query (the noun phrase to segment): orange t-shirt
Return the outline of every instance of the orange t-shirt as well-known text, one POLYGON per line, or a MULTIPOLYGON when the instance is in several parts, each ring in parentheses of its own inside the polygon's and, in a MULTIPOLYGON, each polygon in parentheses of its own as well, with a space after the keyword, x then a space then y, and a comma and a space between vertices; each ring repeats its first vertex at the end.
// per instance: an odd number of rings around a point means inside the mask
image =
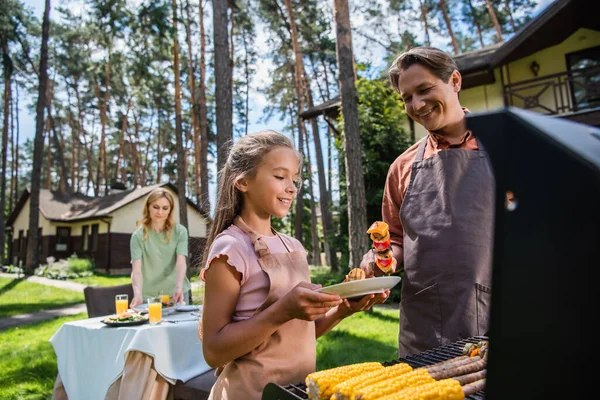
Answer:
MULTIPOLYGON (((383 195, 382 206, 382 218, 389 226, 391 243, 399 246, 403 248, 403 228, 399 213, 410 181, 412 165, 416 157, 420 141, 413 145, 398 157, 389 168, 383 195)), ((429 132, 426 138, 427 142, 424 154, 424 159, 431 157, 441 150, 454 149, 478 150, 479 148, 476 139, 470 131, 467 131, 458 144, 451 144, 442 136, 429 132)))

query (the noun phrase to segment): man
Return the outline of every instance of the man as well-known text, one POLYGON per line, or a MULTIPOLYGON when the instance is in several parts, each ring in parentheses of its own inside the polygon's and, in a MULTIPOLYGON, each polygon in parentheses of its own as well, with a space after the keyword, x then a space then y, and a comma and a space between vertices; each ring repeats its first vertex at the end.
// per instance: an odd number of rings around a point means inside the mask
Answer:
MULTIPOLYGON (((466 130, 465 113, 469 111, 461 106, 458 95, 461 88, 462 78, 455 63, 449 55, 438 49, 418 46, 397 57, 389 71, 390 82, 403 99, 408 116, 428 130, 427 136, 399 156, 389 168, 382 203, 382 218, 389 226, 394 257, 404 269, 401 291, 400 314, 399 356, 404 357, 468 337, 487 334, 491 281, 495 185, 493 175, 487 154, 472 132, 466 130)), ((374 258, 369 251, 360 266, 368 270, 374 258)))

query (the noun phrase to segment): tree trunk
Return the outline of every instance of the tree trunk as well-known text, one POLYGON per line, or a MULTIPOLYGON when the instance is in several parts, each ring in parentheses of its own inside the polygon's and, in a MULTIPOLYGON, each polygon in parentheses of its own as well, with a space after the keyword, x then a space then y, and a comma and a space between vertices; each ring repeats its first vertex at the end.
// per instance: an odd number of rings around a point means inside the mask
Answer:
POLYGON ((19 86, 18 83, 15 87, 16 96, 15 97, 16 119, 16 136, 15 141, 14 164, 14 178, 15 182, 14 201, 15 206, 18 202, 19 196, 18 190, 19 182, 19 143, 20 135, 19 112, 19 86))
MULTIPOLYGON (((339 271, 335 249, 330 246, 329 242, 334 233, 331 209, 332 208, 330 192, 327 189, 327 185, 323 160, 323 154, 321 146, 321 142, 318 123, 315 117, 311 121, 316 155, 319 186, 319 199, 320 203, 323 234, 324 251, 325 251, 327 265, 329 265, 333 273, 339 271)), ((307 89, 308 99, 308 106, 310 110, 314 105, 311 90, 307 89)), ((310 88, 309 82, 305 87, 310 88)))
POLYGON ((349 257, 349 268, 357 267, 368 249, 367 235, 366 202, 358 114, 357 95, 354 77, 352 43, 349 10, 347 0, 334 0, 334 8, 336 27, 336 45, 342 106, 344 133, 345 161, 348 205, 349 257))
POLYGON ((311 158, 308 134, 304 138, 306 147, 307 163, 307 174, 309 186, 311 216, 311 227, 312 249, 312 253, 310 259, 312 265, 321 265, 320 258, 320 243, 317 229, 316 206, 312 175, 311 158))
MULTIPOLYGON (((140 170, 138 153, 137 148, 137 139, 139 130, 140 122, 140 118, 136 116, 134 111, 134 117, 135 137, 132 137, 129 133, 130 146, 132 165, 132 183, 134 188, 137 188, 138 184, 138 179, 140 170)), ((145 184, 142 182, 142 186, 145 184)))
MULTIPOLYGON (((289 29, 294 55, 294 79, 296 96, 298 101, 297 120, 299 136, 298 145, 298 149, 302 154, 304 145, 303 144, 304 138, 308 136, 304 122, 300 116, 304 112, 305 90, 304 82, 306 81, 304 74, 305 70, 302 51, 299 44, 297 30, 291 0, 284 0, 285 6, 287 10, 287 16, 289 20, 289 29)), ((302 242, 302 227, 304 206, 302 190, 299 190, 297 197, 296 210, 296 224, 295 235, 296 239, 302 242)))
POLYGON ((509 18, 510 23, 513 30, 513 34, 517 32, 517 27, 512 13, 510 4, 510 0, 505 0, 505 9, 507 14, 509 18))
POLYGON ((99 195, 101 187, 101 171, 103 171, 104 183, 105 187, 104 194, 108 194, 108 182, 106 148, 106 139, 107 113, 109 97, 109 92, 111 68, 111 50, 109 47, 108 52, 107 63, 105 69, 105 82, 104 86, 105 90, 103 100, 100 95, 100 90, 98 84, 95 85, 100 114, 101 126, 101 134, 96 181, 96 195, 99 195))
POLYGON ((10 150, 11 160, 10 171, 9 199, 8 197, 9 205, 8 210, 9 214, 13 212, 13 208, 16 203, 13 203, 14 195, 13 195, 17 190, 17 186, 16 181, 14 177, 15 153, 15 99, 12 94, 12 88, 10 94, 11 99, 10 106, 10 150))
POLYGON ((222 0, 213 0, 214 55, 215 63, 214 67, 215 81, 216 118, 217 134, 217 170, 220 171, 226 160, 229 149, 229 144, 233 137, 232 116, 233 111, 232 98, 232 77, 230 67, 229 42, 228 35, 227 1, 222 0))
POLYGON ((189 0, 186 0, 185 6, 186 16, 186 21, 185 25, 186 31, 186 38, 188 50, 188 83, 191 96, 192 110, 192 118, 193 138, 192 140, 194 152, 194 174, 193 185, 197 203, 200 204, 201 194, 201 182, 200 178, 201 172, 201 147, 200 136, 199 119, 198 104, 196 96, 196 85, 193 61, 191 36, 191 24, 189 0))
POLYGON ((503 41, 502 31, 491 1, 492 0, 485 0, 489 15, 492 22, 496 31, 499 42, 503 42, 504 40, 503 41))
POLYGON ((162 138, 161 125, 161 121, 160 110, 158 110, 157 115, 157 175, 156 182, 161 184, 163 171, 162 168, 162 157, 163 157, 161 149, 162 138))
POLYGON ((178 191, 180 224, 188 228, 187 209, 186 184, 185 155, 185 150, 182 137, 181 94, 180 69, 179 62, 178 31, 177 0, 172 0, 174 33, 173 44, 173 62, 175 86, 175 116, 176 124, 175 128, 177 152, 177 182, 176 186, 178 191))
POLYGON ((478 19, 478 16, 474 7, 472 3, 472 0, 467 0, 476 29, 480 43, 481 47, 485 47, 483 39, 483 37, 481 25, 478 19))
POLYGON ((30 205, 29 214, 29 228, 27 240, 27 249, 25 269, 25 274, 31 275, 39 263, 39 254, 38 250, 39 234, 39 207, 42 155, 44 140, 43 134, 44 126, 44 111, 46 108, 47 95, 46 97, 46 88, 48 77, 47 71, 48 55, 48 45, 50 21, 50 0, 45 0, 45 8, 42 25, 42 35, 40 56, 38 97, 36 107, 36 130, 34 140, 34 147, 33 164, 31 180, 30 205))
POLYGON ((46 117, 45 132, 47 133, 48 141, 46 149, 47 153, 46 162, 46 181, 45 188, 52 191, 52 179, 51 175, 52 167, 52 155, 51 148, 52 132, 50 128, 50 122, 48 117, 46 117))
MULTIPOLYGON (((78 77, 75 78, 74 86, 77 103, 78 111, 78 117, 80 137, 82 138, 87 160, 88 182, 88 188, 90 183, 95 187, 95 183, 92 171, 93 171, 93 167, 92 156, 93 156, 92 143, 88 146, 87 141, 87 135, 84 127, 83 110, 81 104, 81 99, 79 94, 78 85, 78 77)), ((97 191, 95 194, 98 195, 97 191)), ((86 192, 87 195, 87 189, 86 192)))
POLYGON ((423 25, 425 37, 424 39, 426 47, 431 45, 429 31, 429 26, 427 18, 427 12, 426 1, 428 0, 419 0, 420 4, 420 18, 423 25))
MULTIPOLYGON (((125 136, 127 131, 128 119, 128 114, 131 107, 131 97, 128 101, 128 107, 125 115, 122 116, 121 130, 121 134, 117 159, 115 164, 115 168, 113 180, 118 181, 120 165, 121 163, 121 159, 125 150, 125 136)), ((125 183, 125 178, 124 174, 121 174, 121 180, 120 178, 121 183, 125 183)))
POLYGON ((454 54, 457 55, 461 52, 459 48, 458 43, 452 29, 450 16, 447 9, 446 0, 439 0, 440 9, 441 9, 443 16, 443 18, 447 27, 448 32, 450 36, 452 45, 454 50, 454 54))
POLYGON ((201 46, 200 53, 199 102, 199 117, 200 139, 200 160, 201 172, 200 176, 201 184, 201 196, 199 200, 199 206, 208 213, 210 212, 209 187, 208 160, 208 125, 206 87, 206 63, 205 59, 206 49, 206 40, 204 28, 204 22, 203 1, 199 1, 199 20, 200 42, 201 46))
POLYGON ((2 160, 1 168, 2 172, 0 183, 0 266, 4 264, 5 247, 6 243, 5 227, 6 185, 7 176, 6 172, 7 166, 8 140, 9 122, 11 98, 11 86, 12 64, 9 52, 7 35, 2 35, 2 48, 4 72, 4 107, 2 137, 2 148, 0 156, 2 160))
MULTIPOLYGON (((52 103, 54 91, 52 87, 48 92, 48 96, 46 104, 47 107, 49 128, 52 130, 52 134, 49 134, 48 150, 48 154, 51 155, 51 145, 54 147, 59 167, 60 177, 60 189, 64 192, 70 194, 71 192, 71 186, 69 183, 68 171, 65 160, 62 141, 60 133, 56 128, 55 121, 52 114, 52 103)), ((51 165, 49 160, 49 167, 51 165)))

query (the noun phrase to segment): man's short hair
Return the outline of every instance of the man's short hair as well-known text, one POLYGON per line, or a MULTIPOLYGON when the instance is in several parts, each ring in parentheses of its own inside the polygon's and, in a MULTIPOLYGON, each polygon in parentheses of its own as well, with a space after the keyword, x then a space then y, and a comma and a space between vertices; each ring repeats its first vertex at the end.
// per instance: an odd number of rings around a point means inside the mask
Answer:
POLYGON ((394 61, 388 71, 388 75, 391 85, 399 93, 398 82, 400 77, 403 72, 411 66, 416 64, 421 65, 429 70, 433 74, 447 84, 453 72, 458 69, 457 65, 449 54, 437 48, 424 46, 413 48, 399 55, 394 61))

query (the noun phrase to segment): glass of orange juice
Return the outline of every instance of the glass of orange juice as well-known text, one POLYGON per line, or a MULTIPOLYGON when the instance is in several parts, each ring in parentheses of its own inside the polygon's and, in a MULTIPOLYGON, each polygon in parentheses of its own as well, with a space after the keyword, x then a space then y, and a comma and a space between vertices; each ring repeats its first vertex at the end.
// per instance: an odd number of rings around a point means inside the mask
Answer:
POLYGON ((159 324, 162 320, 162 300, 160 296, 158 297, 148 298, 148 307, 149 323, 152 325, 159 324))
POLYGON ((118 315, 127 312, 128 308, 128 295, 126 294, 119 294, 115 296, 115 304, 116 314, 118 315))
POLYGON ((166 294, 163 292, 160 293, 161 301, 164 304, 169 304, 170 300, 170 298, 169 294, 166 294))

